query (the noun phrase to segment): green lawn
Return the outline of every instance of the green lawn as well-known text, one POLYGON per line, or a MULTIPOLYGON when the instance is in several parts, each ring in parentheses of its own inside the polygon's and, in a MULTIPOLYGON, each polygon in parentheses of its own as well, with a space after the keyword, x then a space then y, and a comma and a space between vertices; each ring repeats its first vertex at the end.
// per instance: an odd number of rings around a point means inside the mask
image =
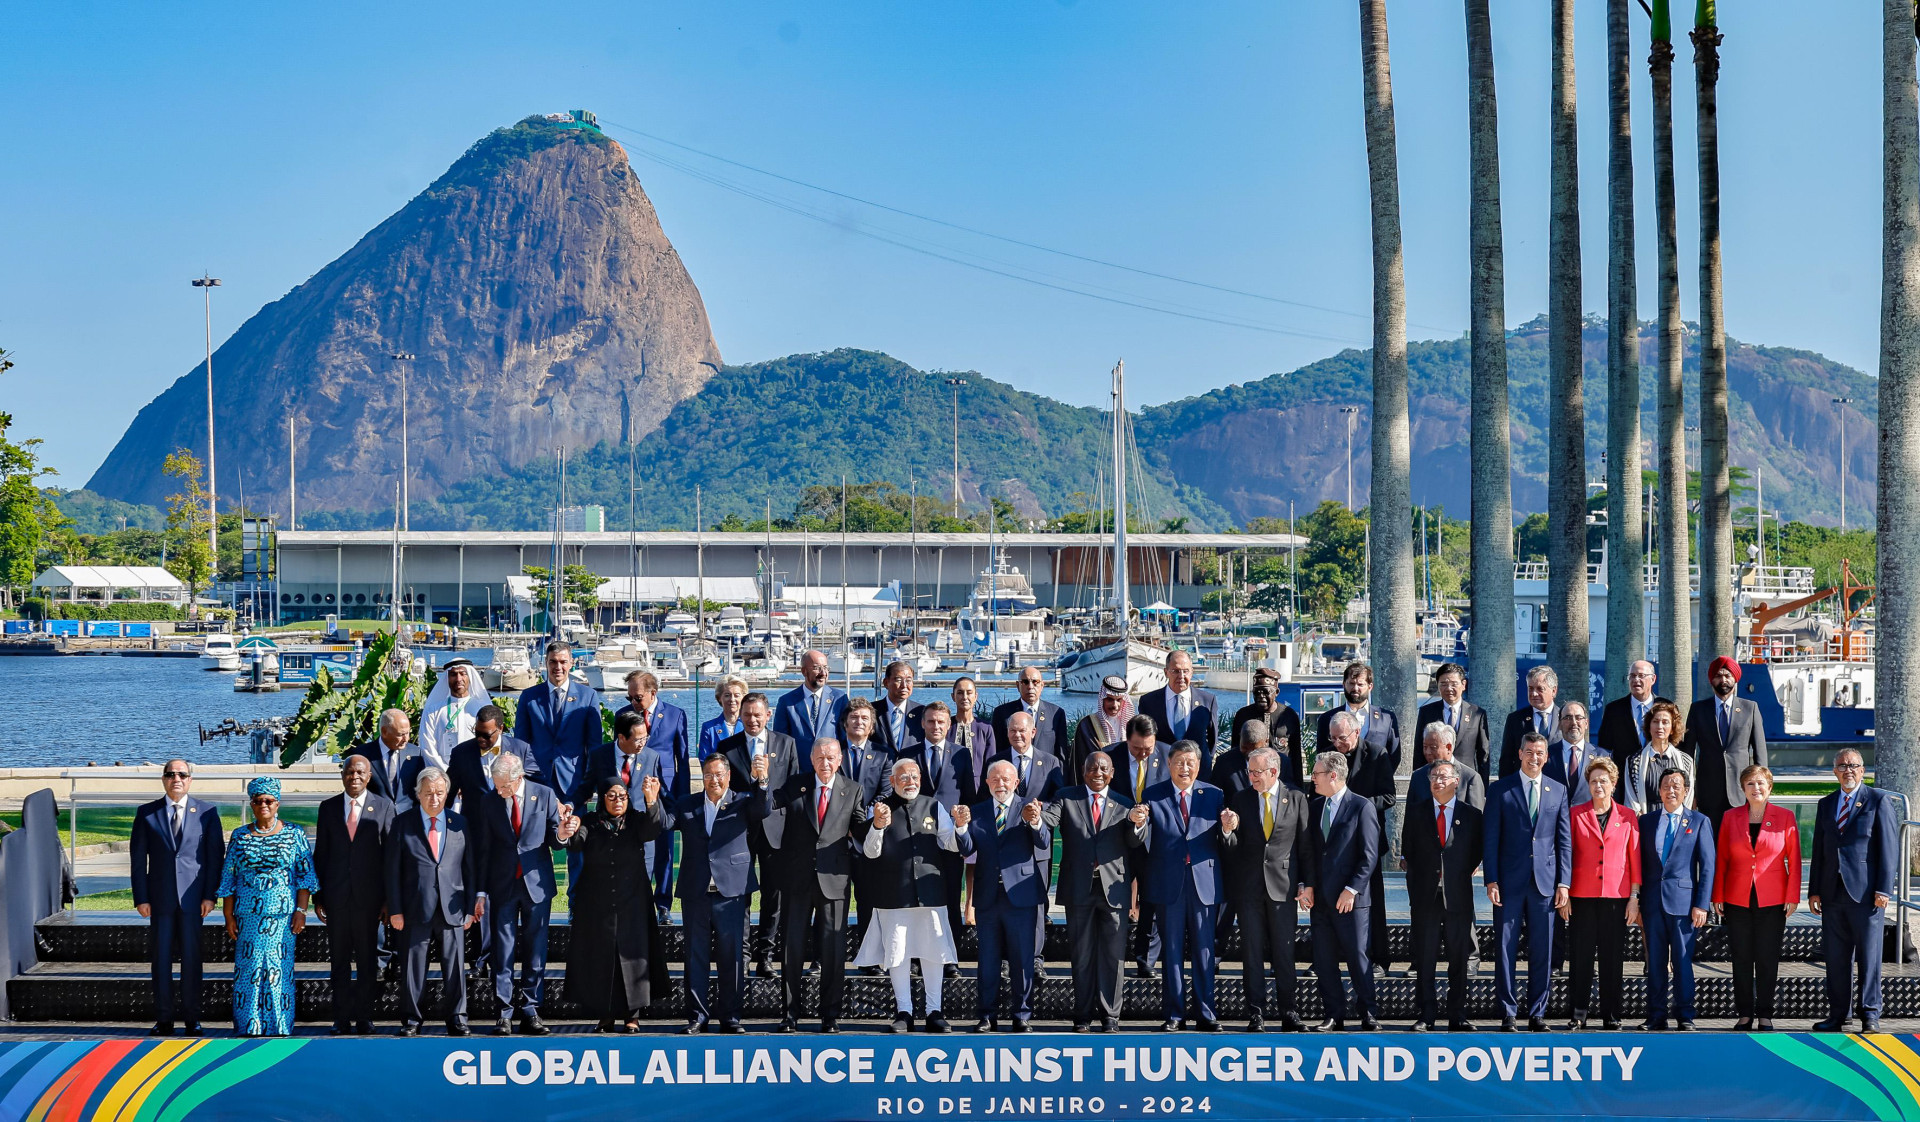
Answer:
MULTIPOLYGON (((78 814, 78 844, 84 845, 129 840, 137 807, 83 807, 78 814)), ((311 831, 317 819, 317 807, 285 807, 281 815, 286 821, 298 824, 311 831)), ((218 806, 224 832, 229 834, 251 816, 238 805, 218 806)), ((63 848, 70 844, 69 815, 63 811, 59 817, 59 835, 63 848)), ((0 821, 18 829, 21 824, 21 812, 16 811, 0 814, 0 821)))

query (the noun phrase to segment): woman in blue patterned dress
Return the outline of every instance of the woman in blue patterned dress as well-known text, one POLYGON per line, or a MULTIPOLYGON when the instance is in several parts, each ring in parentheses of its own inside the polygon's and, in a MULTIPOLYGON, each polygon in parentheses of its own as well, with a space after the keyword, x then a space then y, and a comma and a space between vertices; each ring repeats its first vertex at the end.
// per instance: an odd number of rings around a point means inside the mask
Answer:
POLYGON ((245 1036, 290 1035, 294 1021, 295 937, 304 929, 309 897, 318 887, 309 844, 301 828, 282 822, 277 815, 281 786, 277 778, 263 777, 252 780, 246 787, 254 820, 232 833, 219 889, 228 935, 236 941, 233 1003, 235 1031, 245 1036))

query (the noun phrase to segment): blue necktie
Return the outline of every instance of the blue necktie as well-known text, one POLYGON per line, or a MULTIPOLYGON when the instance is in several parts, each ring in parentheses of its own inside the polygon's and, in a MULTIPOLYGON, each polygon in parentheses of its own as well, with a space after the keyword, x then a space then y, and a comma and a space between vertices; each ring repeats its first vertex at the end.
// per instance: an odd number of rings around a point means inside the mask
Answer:
POLYGON ((1670 854, 1676 837, 1679 831, 1679 820, 1677 814, 1667 814, 1668 827, 1667 834, 1662 846, 1662 863, 1665 864, 1670 854))
POLYGON ((1729 715, 1729 705, 1725 703, 1719 703, 1719 732, 1721 743, 1723 747, 1727 744, 1730 738, 1729 715))

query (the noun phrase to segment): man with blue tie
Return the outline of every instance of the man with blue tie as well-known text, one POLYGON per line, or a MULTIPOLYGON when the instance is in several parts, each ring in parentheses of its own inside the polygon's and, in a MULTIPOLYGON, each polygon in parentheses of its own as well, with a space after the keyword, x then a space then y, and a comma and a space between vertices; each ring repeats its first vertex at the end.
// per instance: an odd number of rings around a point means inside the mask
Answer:
MULTIPOLYGON (((545 679, 520 694, 514 730, 528 743, 535 766, 526 770, 538 773, 544 785, 556 792, 573 792, 580 782, 588 754, 604 742, 599 695, 589 686, 571 681, 572 653, 566 642, 550 641, 545 648, 545 679)), ((570 884, 577 880, 583 851, 569 849, 567 863, 570 884)))
POLYGON ((1824 797, 1817 806, 1808 884, 1809 909, 1821 917, 1829 1016, 1812 1026, 1815 1032, 1842 1032, 1853 1004, 1855 964, 1859 967, 1861 1016, 1864 1032, 1878 1032, 1881 1008, 1882 928, 1886 908, 1892 903, 1899 860, 1899 816, 1887 794, 1864 785, 1863 758, 1851 747, 1838 752, 1833 770, 1841 789, 1824 797))
POLYGON ((1642 866, 1640 911, 1644 928, 1647 959, 1647 1018, 1641 1027, 1654 1032, 1668 1029, 1669 970, 1673 973, 1676 1000, 1671 1004, 1681 1031, 1694 1031, 1695 980, 1692 967, 1698 929, 1706 923, 1716 869, 1712 825, 1706 815, 1687 806, 1688 778, 1683 769, 1668 769, 1658 781, 1662 806, 1640 817, 1640 848, 1642 866))
POLYGON ((832 686, 829 681, 828 659, 825 653, 815 648, 802 654, 798 665, 804 684, 780 696, 772 723, 773 730, 790 737, 798 744, 810 745, 820 739, 841 739, 844 731, 843 721, 849 700, 845 692, 832 686))
POLYGON ((1037 919, 1044 916, 1052 854, 1052 833, 1043 820, 1040 801, 1016 795, 1017 779, 1011 764, 1002 759, 989 765, 987 772, 988 798, 971 808, 962 803, 952 811, 959 854, 976 858, 975 904, 978 938, 978 986, 980 1019, 975 1032, 996 1030, 1001 967, 1004 960, 1012 983, 1013 1031, 1030 1032, 1034 978, 1032 966, 1038 950, 1034 943, 1037 919))
POLYGON ((844 752, 841 766, 844 773, 862 787, 864 801, 869 805, 886 793, 888 774, 894 761, 884 745, 874 737, 875 714, 872 702, 864 698, 854 698, 849 701, 844 720, 845 734, 844 752))
POLYGON ((1186 651, 1173 651, 1167 656, 1165 665, 1166 687, 1143 695, 1140 700, 1139 713, 1155 720, 1161 742, 1170 744, 1183 740, 1191 740, 1200 747, 1203 761, 1211 761, 1214 753, 1220 705, 1214 693, 1193 686, 1192 656, 1186 651))
POLYGON ((913 665, 897 659, 886 667, 883 682, 885 693, 875 704, 876 734, 895 759, 902 758, 909 752, 913 740, 918 736, 922 708, 911 701, 915 680, 913 665))
MULTIPOLYGON (((702 764, 703 791, 682 797, 670 812, 669 828, 680 832, 685 840, 678 889, 687 941, 685 976, 689 1000, 687 1034, 705 1033, 716 1019, 721 1033, 743 1033, 740 1015, 745 976, 745 942, 748 898, 759 888, 748 843, 748 817, 765 815, 765 795, 747 795, 729 789, 731 768, 719 753, 702 764), (709 994, 716 943, 719 954, 719 1000, 716 1007, 709 994)), ((770 781, 766 754, 755 755, 749 781, 756 785, 770 781)), ((650 785, 642 794, 653 796, 650 785)))
POLYGON ((557 890, 551 853, 560 845, 557 829, 570 810, 550 789, 527 778, 519 758, 504 754, 492 764, 494 796, 468 804, 468 815, 480 836, 492 939, 492 972, 500 1009, 495 1034, 505 1036, 514 1031, 510 1021, 517 1016, 520 1033, 544 1037, 549 1031, 538 1015, 543 997, 552 902, 557 890), (514 972, 516 948, 520 951, 521 967, 517 985, 514 972))
POLYGON ((1198 780, 1201 764, 1199 747, 1189 740, 1174 744, 1167 755, 1171 779, 1146 791, 1146 801, 1129 812, 1146 850, 1144 899, 1154 910, 1162 941, 1163 996, 1165 1015, 1162 1031, 1180 1031, 1185 1025, 1187 991, 1185 958, 1190 950, 1194 961, 1193 987, 1197 1001, 1197 1028, 1208 1033, 1220 1030, 1213 999, 1217 964, 1215 943, 1217 910, 1224 894, 1219 835, 1235 817, 1225 808, 1223 791, 1198 780))
POLYGON ((1378 1026, 1369 949, 1370 912, 1376 904, 1372 892, 1373 872, 1380 862, 1381 821, 1370 802, 1348 789, 1349 761, 1345 753, 1330 751, 1316 754, 1311 775, 1315 795, 1309 800, 1303 874, 1298 901, 1309 909, 1315 973, 1326 1018, 1315 1031, 1344 1030, 1347 999, 1339 976, 1342 962, 1347 966, 1364 1031, 1376 1031, 1378 1026))
POLYGON ((1497 935, 1496 988, 1502 1012, 1502 1031, 1516 1031, 1518 946, 1523 931, 1528 935, 1528 1026, 1531 1031, 1548 1032, 1545 1016, 1550 990, 1554 911, 1569 909, 1572 868, 1570 811, 1565 786, 1542 774, 1549 750, 1546 735, 1529 731, 1518 746, 1518 771, 1504 776, 1489 790, 1483 828, 1485 851, 1483 877, 1494 912, 1497 935))
POLYGON ((171 1036, 177 1008, 187 1036, 199 1036, 202 967, 201 936, 203 921, 214 905, 225 857, 225 837, 216 807, 191 797, 192 765, 184 759, 171 759, 162 767, 164 798, 139 807, 130 839, 132 897, 139 915, 150 920, 151 974, 158 1017, 150 1035, 171 1036), (171 965, 176 953, 180 960, 180 1003, 176 1008, 171 965))
MULTIPOLYGON (((1014 766, 1017 782, 1016 791, 1023 798, 1032 798, 1049 804, 1066 784, 1059 759, 1036 746, 1036 726, 1031 715, 1023 710, 1009 715, 1006 727, 1008 751, 999 757, 1014 766)), ((1044 962, 1046 914, 1043 908, 1036 919, 1035 954, 1034 970, 1037 978, 1043 979, 1047 976, 1044 962)))

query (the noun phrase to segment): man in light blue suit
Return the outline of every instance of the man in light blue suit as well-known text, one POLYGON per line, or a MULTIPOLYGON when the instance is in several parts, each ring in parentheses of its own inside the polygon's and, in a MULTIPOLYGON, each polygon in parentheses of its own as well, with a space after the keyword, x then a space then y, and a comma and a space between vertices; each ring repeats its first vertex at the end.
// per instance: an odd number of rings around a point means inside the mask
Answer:
POLYGON ((784 694, 778 700, 772 726, 773 731, 792 737, 797 745, 810 745, 819 739, 845 740, 843 723, 849 700, 845 692, 829 684, 828 658, 822 651, 811 649, 802 654, 799 665, 804 684, 784 694))
POLYGON ((1570 810, 1565 786, 1542 774, 1548 755, 1547 738, 1540 733, 1525 733, 1518 751, 1520 770, 1499 780, 1488 793, 1484 817, 1484 877, 1497 928, 1496 989, 1502 1013, 1502 1031, 1516 1031, 1517 1012, 1516 979, 1518 944, 1523 931, 1529 933, 1528 1026, 1531 1031, 1547 1032, 1545 1014, 1550 991, 1554 911, 1568 907, 1572 870, 1570 810))
POLYGON ((1706 923, 1716 871, 1713 828, 1707 815, 1686 806, 1689 780, 1683 769, 1666 770, 1659 782, 1662 806, 1639 817, 1641 865, 1640 910, 1644 926, 1647 958, 1647 1018, 1643 1028, 1660 1032, 1668 1027, 1669 967, 1675 981, 1673 1008, 1680 1030, 1693 1031, 1695 983, 1693 961, 1698 929, 1706 923))
POLYGON ((1129 812, 1145 846, 1143 902, 1152 905, 1162 937, 1164 1032, 1184 1028, 1187 990, 1184 959, 1190 950, 1194 960, 1194 982, 1199 1030, 1209 1032, 1220 1030, 1213 1002, 1217 961, 1215 947, 1217 911, 1224 894, 1220 849, 1221 814, 1225 807, 1224 791, 1198 780, 1201 764, 1199 746, 1191 741, 1180 741, 1168 751, 1170 779, 1146 790, 1146 801, 1129 812))
MULTIPOLYGON (((543 784, 554 792, 575 792, 584 776, 588 754, 604 741, 599 696, 590 686, 570 681, 573 659, 571 650, 563 641, 550 641, 545 648, 545 680, 521 692, 513 732, 527 742, 543 784)), ((570 884, 576 882, 581 862, 581 852, 569 849, 567 863, 570 884)))

